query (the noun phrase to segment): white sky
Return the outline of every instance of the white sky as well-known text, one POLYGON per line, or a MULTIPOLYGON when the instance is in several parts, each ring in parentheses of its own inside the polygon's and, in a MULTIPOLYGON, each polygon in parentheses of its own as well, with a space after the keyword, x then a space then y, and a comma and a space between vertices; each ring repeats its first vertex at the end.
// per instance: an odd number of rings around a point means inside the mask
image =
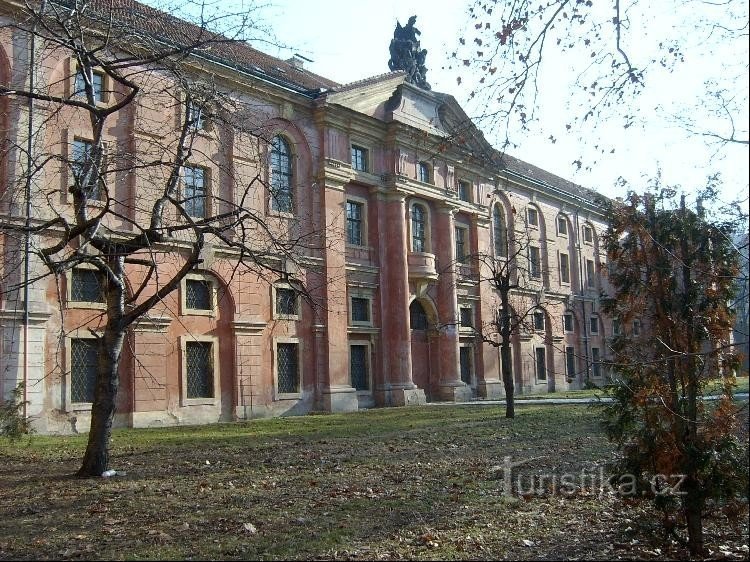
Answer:
MULTIPOLYGON (((732 147, 710 161, 715 149, 707 148, 703 139, 687 138, 682 129, 655 115, 655 105, 670 107, 677 103, 700 104, 704 74, 701 70, 738 56, 732 53, 698 52, 674 74, 649 78, 651 95, 638 100, 642 125, 624 130, 619 123, 600 125, 596 132, 578 131, 566 135, 565 126, 570 120, 569 96, 564 83, 558 81, 555 67, 565 63, 552 60, 544 70, 549 81, 541 96, 540 122, 531 133, 512 136, 520 145, 509 153, 565 178, 611 196, 624 195, 623 188, 614 186, 621 175, 639 192, 645 188, 645 177, 653 177, 660 168, 664 183, 679 184, 688 194, 703 186, 709 172, 720 170, 724 181, 723 200, 746 198, 748 190, 748 147, 732 147), (579 170, 571 163, 583 153, 589 162, 598 161, 592 171, 579 170), (593 147, 597 144, 616 147, 615 154, 601 154, 593 147), (547 140, 551 133, 559 140, 554 144, 547 140), (581 136, 590 139, 585 145, 580 141, 581 136)), ((434 90, 454 95, 471 117, 473 108, 467 98, 467 76, 463 73, 463 87, 456 85, 457 72, 443 69, 467 27, 466 0, 268 0, 268 5, 261 10, 262 20, 274 30, 277 41, 291 47, 288 51, 256 43, 257 48, 284 59, 296 52, 315 61, 304 65, 307 69, 341 83, 345 83, 388 72, 389 45, 397 19, 403 26, 411 15, 417 15, 416 27, 421 31, 421 47, 427 49, 427 79, 434 90)), ((651 20, 636 22, 642 32, 630 46, 632 50, 676 29, 664 0, 655 3, 668 13, 650 10, 651 20)), ((227 10, 259 3, 255 0, 222 0, 227 10)))

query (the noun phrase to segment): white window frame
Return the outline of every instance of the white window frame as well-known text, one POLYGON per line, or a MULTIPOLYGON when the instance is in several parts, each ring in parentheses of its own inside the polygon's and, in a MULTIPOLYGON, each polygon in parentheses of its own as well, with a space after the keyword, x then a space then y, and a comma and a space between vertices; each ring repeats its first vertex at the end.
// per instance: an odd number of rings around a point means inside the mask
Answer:
POLYGON ((280 320, 295 321, 300 319, 301 315, 301 302, 299 293, 290 283, 278 282, 271 285, 271 295, 272 317, 275 320, 280 320), (284 314, 277 311, 277 288, 292 290, 295 294, 295 306, 296 314, 284 314))
POLYGON ((356 390, 358 396, 365 395, 367 396, 372 395, 374 384, 372 368, 372 343, 366 340, 349 340, 349 362, 348 366, 349 372, 349 382, 352 383, 351 362, 352 357, 351 352, 352 346, 362 346, 366 348, 365 353, 368 385, 368 389, 364 390, 356 390))
POLYGON ((346 244, 355 247, 367 247, 368 243, 368 229, 369 225, 368 220, 368 203, 367 199, 360 197, 351 195, 347 195, 345 199, 345 217, 347 224, 345 235, 346 237, 346 244), (348 239, 348 219, 346 216, 346 204, 349 202, 355 203, 362 206, 362 215, 361 224, 362 230, 361 235, 362 241, 361 245, 352 244, 348 239))
POLYGON ((558 236, 568 238, 569 225, 568 221, 567 216, 563 214, 559 214, 556 219, 556 231, 558 236), (563 225, 565 223, 565 233, 561 232, 560 228, 561 220, 563 225))
POLYGON ((409 247, 411 252, 415 253, 432 253, 431 236, 431 231, 432 219, 429 205, 425 201, 419 200, 413 200, 409 202, 408 211, 408 221, 409 247), (419 205, 425 210, 425 227, 424 250, 421 252, 415 251, 413 244, 414 240, 412 231, 413 227, 412 212, 414 205, 419 205))
POLYGON ((220 386, 221 372, 219 358, 219 341, 218 337, 209 335, 198 335, 189 334, 180 336, 180 362, 180 400, 182 406, 209 405, 218 405, 220 402, 220 386), (213 368, 213 397, 187 398, 187 344, 191 342, 202 343, 211 343, 211 348, 213 368))
POLYGON ((65 337, 65 363, 66 369, 64 375, 64 384, 63 407, 65 412, 82 411, 91 411, 92 402, 73 402, 71 394, 72 380, 72 344, 73 340, 86 340, 95 341, 98 339, 93 336, 89 330, 79 329, 68 333, 65 337))
POLYGON ((273 350, 272 363, 273 361, 273 392, 274 400, 298 399, 302 397, 303 380, 303 374, 304 370, 303 365, 303 341, 297 337, 284 337, 281 336, 273 338, 272 342, 273 350), (288 344, 297 344, 297 364, 298 392, 288 393, 281 393, 278 389, 278 344, 288 344))
POLYGON ((536 229, 540 229, 540 215, 541 213, 539 208, 534 205, 528 205, 526 208, 526 224, 530 227, 536 229), (536 214, 536 223, 532 223, 530 220, 530 211, 534 211, 536 214))
MULTIPOLYGON (((111 79, 107 73, 101 70, 93 69, 93 73, 102 77, 102 85, 101 96, 95 100, 96 106, 105 106, 109 104, 113 93, 111 90, 111 79)), ((70 96, 85 97, 85 92, 78 92, 77 87, 77 79, 79 75, 80 66, 75 59, 71 59, 71 77, 70 96)))
POLYGON ((196 219, 200 220, 212 216, 213 211, 212 196, 212 176, 210 167, 193 163, 188 163, 182 166, 180 175, 181 185, 181 198, 185 200, 187 185, 185 172, 187 168, 196 169, 201 169, 203 172, 203 182, 204 214, 195 216, 187 212, 188 201, 184 201, 182 205, 185 212, 191 219, 196 219))
POLYGON ((216 315, 218 302, 218 284, 216 280, 212 275, 205 273, 189 273, 180 281, 180 311, 181 315, 186 315, 207 316, 212 317, 216 315), (209 286, 210 309, 195 309, 187 307, 187 280, 194 281, 208 282, 209 286))
POLYGON ((104 302, 80 301, 72 300, 73 271, 78 269, 93 270, 103 277, 105 276, 100 270, 93 265, 88 263, 81 263, 70 269, 65 271, 66 279, 66 308, 87 309, 105 310, 107 308, 106 297, 104 294, 104 302))
POLYGON ((586 223, 582 225, 582 234, 581 236, 584 244, 593 245, 594 235, 594 229, 590 224, 586 223), (589 232, 590 236, 589 240, 586 239, 586 232, 589 232))

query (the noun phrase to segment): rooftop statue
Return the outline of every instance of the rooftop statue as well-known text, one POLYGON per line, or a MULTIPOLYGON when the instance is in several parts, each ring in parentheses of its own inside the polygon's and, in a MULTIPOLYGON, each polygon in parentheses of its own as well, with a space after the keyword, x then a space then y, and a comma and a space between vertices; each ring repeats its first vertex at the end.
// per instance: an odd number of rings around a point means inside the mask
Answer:
POLYGON ((390 53, 389 67, 391 71, 404 70, 407 75, 407 81, 423 89, 430 90, 430 86, 426 79, 427 69, 425 65, 427 50, 420 48, 420 40, 416 37, 422 33, 414 26, 417 16, 410 16, 407 25, 402 27, 398 21, 389 47, 390 53))

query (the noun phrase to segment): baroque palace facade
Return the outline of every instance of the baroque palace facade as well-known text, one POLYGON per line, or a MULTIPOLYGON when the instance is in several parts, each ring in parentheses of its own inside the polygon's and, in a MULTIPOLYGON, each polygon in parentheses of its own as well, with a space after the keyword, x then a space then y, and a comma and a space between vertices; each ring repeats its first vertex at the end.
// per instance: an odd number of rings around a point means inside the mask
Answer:
MULTIPOLYGON (((316 411, 352 411, 362 408, 503 397, 499 350, 476 336, 495 321, 499 300, 487 278, 487 258, 502 261, 524 242, 527 246, 517 259, 527 262, 529 277, 517 296, 538 304, 512 343, 516 393, 561 391, 607 380, 601 364, 613 326, 597 312, 605 257, 599 239, 605 228, 595 193, 493 149, 452 97, 413 85, 400 70, 343 85, 308 72, 299 58, 283 61, 243 46, 234 67, 206 61, 202 68, 225 95, 248 100, 263 110, 265 143, 256 142, 250 155, 230 127, 201 120, 201 153, 213 155, 186 171, 181 182, 211 199, 230 196, 215 161, 236 172, 265 177, 249 204, 271 222, 291 220, 305 228, 324 230, 324 242, 281 277, 235 275, 232 252, 215 243, 201 265, 149 315, 131 327, 120 372, 116 425, 136 427, 213 422, 316 411), (301 298, 294 287, 295 278, 306 286, 311 299, 301 298), (273 185, 284 197, 270 193, 273 185)), ((5 241, 1 316, 0 390, 5 399, 20 382, 26 382, 27 411, 42 432, 87 431, 93 357, 85 345, 104 308, 84 268, 32 282, 25 298, 13 283, 19 248, 5 241)), ((27 85, 31 72, 61 95, 75 95, 75 63, 50 53, 37 53, 38 67, 29 69, 29 38, 7 27, 1 30, 0 79, 4 85, 27 85)), ((136 110, 124 112, 106 133, 111 145, 137 153, 179 120, 186 107, 140 98, 136 110)), ((90 123, 73 117, 60 124, 45 121, 44 146, 74 159, 86 140, 90 123)), ((30 116, 27 104, 3 99, 3 128, 10 143, 23 147, 30 116)), ((142 184, 122 173, 107 187, 122 200, 138 200, 142 184)), ((20 152, 9 151, 0 169, 6 187, 12 184, 20 152)), ((6 196, 2 208, 5 221, 18 207, 6 196)), ((65 177, 46 177, 47 183, 64 193, 65 177)), ((104 76, 99 86, 104 93, 109 87, 104 76)), ((103 92, 101 104, 112 103, 103 92)), ((53 204, 66 204, 62 195, 53 204)))

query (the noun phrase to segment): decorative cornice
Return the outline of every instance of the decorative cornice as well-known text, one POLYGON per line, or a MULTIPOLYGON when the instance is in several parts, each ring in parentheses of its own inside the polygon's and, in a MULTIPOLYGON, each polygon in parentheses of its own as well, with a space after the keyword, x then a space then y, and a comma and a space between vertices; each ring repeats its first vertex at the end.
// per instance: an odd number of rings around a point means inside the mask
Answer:
POLYGON ((139 332, 149 332, 166 333, 173 319, 170 317, 153 317, 145 316, 136 320, 132 325, 134 331, 139 332))
MULTIPOLYGON (((24 311, 21 309, 4 309, 0 311, 0 323, 4 324, 9 321, 17 325, 23 325, 24 315, 24 311)), ((39 326, 45 324, 46 322, 51 316, 51 312, 30 311, 28 315, 29 322, 29 326, 39 326)))
POLYGON ((252 319, 237 319, 232 322, 232 326, 235 334, 256 334, 264 330, 267 325, 265 321, 258 319, 250 318, 252 319))

